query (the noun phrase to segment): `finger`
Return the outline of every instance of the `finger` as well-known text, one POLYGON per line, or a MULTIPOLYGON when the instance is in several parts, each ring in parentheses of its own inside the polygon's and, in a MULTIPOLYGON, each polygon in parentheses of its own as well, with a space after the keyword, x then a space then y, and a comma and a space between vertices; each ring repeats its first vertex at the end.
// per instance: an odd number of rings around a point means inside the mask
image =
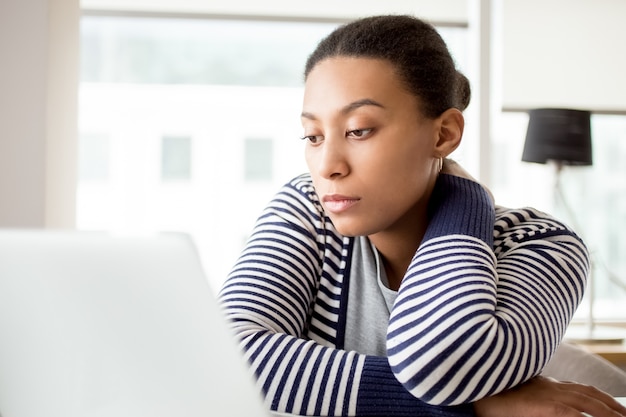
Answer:
POLYGON ((587 385, 575 384, 570 384, 576 387, 576 389, 584 395, 600 401, 606 404, 606 405, 624 415, 626 415, 626 406, 623 405, 612 396, 609 394, 595 387, 587 385))
POLYGON ((605 415, 618 416, 626 417, 626 408, 613 398, 609 396, 609 399, 600 400, 596 398, 591 398, 586 402, 581 410, 592 416, 601 416, 605 415))
POLYGON ((600 417, 607 416, 626 416, 626 408, 622 405, 610 395, 594 387, 573 383, 561 383, 562 389, 559 400, 571 406, 592 416, 596 416, 600 417))

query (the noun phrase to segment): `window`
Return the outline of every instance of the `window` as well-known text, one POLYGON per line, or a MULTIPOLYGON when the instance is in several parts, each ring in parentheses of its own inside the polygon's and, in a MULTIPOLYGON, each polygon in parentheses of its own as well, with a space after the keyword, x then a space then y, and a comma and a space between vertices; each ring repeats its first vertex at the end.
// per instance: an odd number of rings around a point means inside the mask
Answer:
MULTIPOLYGON (((81 229, 136 233, 172 230, 190 233, 194 237, 211 282, 219 286, 238 256, 243 242, 268 200, 289 179, 306 171, 300 121, 304 62, 320 39, 336 27, 335 23, 252 21, 85 15, 81 21, 81 46, 80 131, 85 135, 89 132, 108 132, 107 145, 86 145, 80 164, 91 165, 101 150, 108 153, 107 182, 88 181, 88 174, 80 178, 77 196, 77 227, 81 229)), ((447 27, 440 29, 461 68, 467 66, 467 29, 447 27)), ((467 137, 463 149, 471 148, 472 137, 467 137)), ((458 159, 467 161, 461 148, 458 159)))

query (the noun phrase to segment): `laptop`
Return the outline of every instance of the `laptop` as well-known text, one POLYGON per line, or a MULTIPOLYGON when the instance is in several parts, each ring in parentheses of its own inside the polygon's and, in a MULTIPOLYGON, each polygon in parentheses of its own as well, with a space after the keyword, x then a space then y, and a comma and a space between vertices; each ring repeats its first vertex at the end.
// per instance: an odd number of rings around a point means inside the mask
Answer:
POLYGON ((150 237, 115 237, 101 233, 79 232, 4 230, 0 232, 0 417, 181 416, 267 416, 260 394, 219 309, 190 238, 181 234, 166 234, 150 237))

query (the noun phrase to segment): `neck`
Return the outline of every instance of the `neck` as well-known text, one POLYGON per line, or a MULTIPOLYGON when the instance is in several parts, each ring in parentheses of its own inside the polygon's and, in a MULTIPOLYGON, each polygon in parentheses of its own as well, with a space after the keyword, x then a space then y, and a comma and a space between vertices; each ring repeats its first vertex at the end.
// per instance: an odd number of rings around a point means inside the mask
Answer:
POLYGON ((421 219, 411 227, 402 227, 401 230, 380 232, 369 236, 370 241, 376 248, 380 254, 387 277, 390 289, 397 291, 416 252, 421 242, 424 235, 427 223, 424 216, 417 216, 421 219))
POLYGON ((424 236, 428 223, 428 203, 438 175, 434 174, 431 179, 426 191, 420 200, 391 226, 379 232, 368 236, 370 240, 380 254, 387 276, 390 289, 398 291, 409 266, 424 236))

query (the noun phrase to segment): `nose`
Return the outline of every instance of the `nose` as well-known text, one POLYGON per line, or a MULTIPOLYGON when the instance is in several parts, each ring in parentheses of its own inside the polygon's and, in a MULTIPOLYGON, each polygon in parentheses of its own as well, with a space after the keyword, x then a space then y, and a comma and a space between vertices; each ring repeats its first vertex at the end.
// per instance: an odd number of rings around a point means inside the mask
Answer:
POLYGON ((327 179, 333 179, 346 176, 350 171, 348 160, 347 145, 345 138, 338 135, 334 135, 332 136, 327 136, 322 144, 319 148, 316 164, 316 168, 320 176, 327 179))

